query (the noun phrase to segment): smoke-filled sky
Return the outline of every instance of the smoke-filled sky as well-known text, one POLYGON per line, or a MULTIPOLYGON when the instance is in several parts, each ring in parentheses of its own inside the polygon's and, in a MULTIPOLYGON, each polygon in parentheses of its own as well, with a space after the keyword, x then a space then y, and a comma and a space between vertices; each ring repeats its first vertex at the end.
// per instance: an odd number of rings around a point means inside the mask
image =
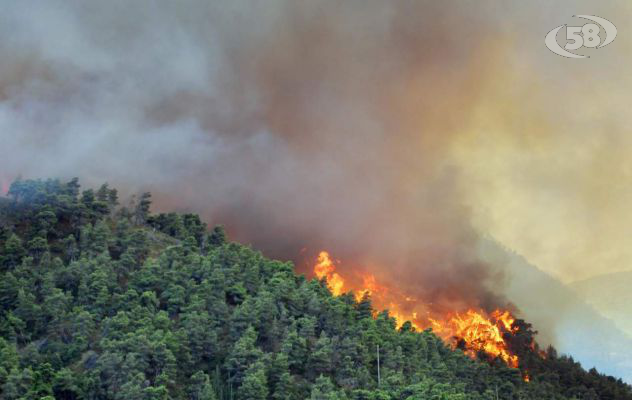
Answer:
POLYGON ((0 181, 17 177, 78 177, 90 185, 107 181, 125 191, 151 190, 160 209, 192 210, 203 214, 208 222, 225 224, 234 237, 282 258, 296 258, 303 247, 313 252, 324 248, 408 286, 449 303, 475 299, 483 305, 501 302, 478 283, 502 283, 501 266, 482 265, 475 252, 480 237, 491 236, 559 279, 569 281, 631 267, 632 136, 629 132, 632 116, 626 109, 631 100, 629 65, 632 44, 628 26, 632 5, 623 1, 600 4, 584 2, 400 1, 288 1, 82 2, 78 1, 0 2, 0 181), (591 52, 591 59, 564 59, 544 48, 544 34, 563 23, 581 24, 574 14, 595 14, 616 23, 620 34, 610 46, 591 52))

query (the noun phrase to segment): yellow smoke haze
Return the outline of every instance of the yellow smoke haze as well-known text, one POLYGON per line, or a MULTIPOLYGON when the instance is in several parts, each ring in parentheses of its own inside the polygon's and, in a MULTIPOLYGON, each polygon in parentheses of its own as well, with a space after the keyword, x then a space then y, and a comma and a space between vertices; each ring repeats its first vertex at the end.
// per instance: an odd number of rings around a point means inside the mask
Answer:
MULTIPOLYGON (((87 187, 107 181, 123 193, 149 189, 154 195, 156 211, 194 211, 210 223, 226 224, 231 238, 253 245, 267 255, 301 262, 303 247, 314 255, 325 248, 351 268, 362 268, 381 282, 443 311, 518 307, 516 315, 535 322, 551 343, 560 333, 581 331, 558 321, 563 314, 575 323, 586 311, 567 312, 575 299, 562 298, 554 284, 540 291, 540 280, 508 275, 511 258, 500 250, 481 255, 480 244, 490 237, 563 282, 632 268, 631 228, 632 114, 627 110, 632 101, 630 2, 546 1, 296 1, 170 2, 158 7, 151 1, 51 2, 13 2, 0 15, 0 188, 14 177, 80 177, 87 187), (605 48, 589 51, 591 59, 568 59, 555 55, 544 46, 545 33, 562 24, 581 24, 572 15, 585 13, 606 17, 620 29, 617 39, 605 48), (547 311, 535 301, 547 295, 561 302, 547 311), (508 292, 517 279, 526 286, 508 292)), ((587 346, 570 343, 574 351, 587 346)))
POLYGON ((609 272, 632 269, 632 213, 630 209, 632 197, 632 116, 627 107, 632 102, 631 78, 625 66, 629 65, 631 51, 629 37, 624 31, 616 40, 617 46, 602 49, 589 60, 568 60, 546 54, 540 56, 553 59, 531 59, 528 64, 513 60, 495 64, 477 101, 468 112, 464 131, 453 143, 452 154, 464 175, 462 182, 466 200, 472 211, 472 220, 477 229, 488 234, 525 257, 540 268, 567 282, 609 272))

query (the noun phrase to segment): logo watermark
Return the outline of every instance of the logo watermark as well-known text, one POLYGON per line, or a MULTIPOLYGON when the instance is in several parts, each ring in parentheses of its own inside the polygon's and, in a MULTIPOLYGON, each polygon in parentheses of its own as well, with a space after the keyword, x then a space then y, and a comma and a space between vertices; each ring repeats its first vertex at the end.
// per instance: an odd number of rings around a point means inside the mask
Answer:
POLYGON ((571 51, 576 51, 582 48, 597 49, 604 47, 611 43, 616 38, 617 32, 616 26, 611 22, 606 19, 600 17, 589 15, 575 15, 574 17, 586 19, 592 21, 580 26, 569 26, 566 24, 561 25, 551 30, 545 37, 545 45, 554 53, 561 56, 571 58, 590 58, 590 56, 574 53, 571 51), (558 33, 565 30, 565 42, 563 48, 557 40, 558 33))

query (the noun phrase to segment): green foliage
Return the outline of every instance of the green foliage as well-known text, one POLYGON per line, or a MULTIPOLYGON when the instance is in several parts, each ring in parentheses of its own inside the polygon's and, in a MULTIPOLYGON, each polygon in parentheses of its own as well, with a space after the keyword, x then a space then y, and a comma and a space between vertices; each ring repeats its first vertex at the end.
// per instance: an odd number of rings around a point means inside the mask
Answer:
MULTIPOLYGON (((357 302, 351 294, 334 298, 323 284, 294 274, 291 264, 266 259, 257 251, 228 241, 221 225, 209 230, 196 214, 150 214, 151 197, 147 192, 128 208, 118 208, 118 192, 104 183, 97 191, 81 189, 76 178, 66 184, 56 180, 27 180, 13 182, 7 198, 0 203, 0 399, 179 399, 212 400, 269 399, 281 400, 502 399, 632 399, 631 388, 613 378, 584 370, 570 358, 557 355, 552 348, 544 360, 528 349, 521 356, 521 367, 530 371, 531 383, 522 382, 520 371, 497 364, 473 360, 449 348, 430 331, 416 332, 409 323, 398 329, 386 311, 374 315, 369 296, 357 302), (376 348, 379 344, 381 378, 378 384, 376 348)), ((525 336, 515 338, 517 349, 529 344, 532 333, 527 323, 521 329, 525 336)))
POLYGON ((10 269, 14 268, 19 265, 21 261, 25 254, 25 251, 22 245, 22 240, 15 234, 13 234, 4 242, 2 252, 0 256, 1 263, 4 269, 10 269))
POLYGON ((238 398, 252 400, 264 400, 268 398, 268 388, 267 381, 263 364, 258 362, 249 367, 245 374, 243 381, 240 387, 239 386, 238 398))

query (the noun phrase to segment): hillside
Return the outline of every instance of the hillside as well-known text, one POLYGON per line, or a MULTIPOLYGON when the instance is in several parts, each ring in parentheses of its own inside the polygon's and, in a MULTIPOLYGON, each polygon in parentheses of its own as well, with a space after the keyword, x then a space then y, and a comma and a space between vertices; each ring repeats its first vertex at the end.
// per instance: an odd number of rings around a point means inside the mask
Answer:
MULTIPOLYGON (((586 368, 597 367, 600 371, 620 377, 628 382, 632 382, 632 337, 618 327, 613 319, 585 298, 579 295, 571 288, 543 272, 519 255, 504 248, 495 241, 490 240, 482 243, 480 251, 481 257, 491 263, 506 266, 506 282, 505 293, 524 315, 528 315, 531 323, 538 327, 540 343, 553 343, 560 352, 570 354, 586 368)), ((627 294, 620 294, 624 299, 627 294)))
POLYGON ((625 271, 616 273, 602 275, 584 280, 571 283, 570 287, 574 289, 583 299, 594 307, 605 316, 612 320, 618 327, 632 337, 632 314, 629 307, 632 303, 632 271, 625 271))
POLYGON ((228 241, 221 226, 210 229, 194 214, 150 214, 151 196, 144 193, 131 208, 119 208, 117 192, 106 185, 97 190, 80 190, 77 179, 66 183, 49 180, 15 182, 10 192, 11 201, 0 202, 0 397, 4 399, 350 399, 632 399, 632 388, 613 378, 583 369, 571 359, 549 349, 543 357, 530 348, 521 348, 519 343, 531 343, 530 330, 524 329, 525 336, 513 338, 521 369, 508 368, 502 361, 482 356, 475 360, 449 347, 429 330, 417 332, 408 323, 397 329, 393 317, 372 308, 369 297, 358 301, 353 295, 332 296, 324 282, 296 275, 290 263, 270 260, 253 249, 228 241), (529 374, 530 382, 523 381, 523 374, 529 374))

